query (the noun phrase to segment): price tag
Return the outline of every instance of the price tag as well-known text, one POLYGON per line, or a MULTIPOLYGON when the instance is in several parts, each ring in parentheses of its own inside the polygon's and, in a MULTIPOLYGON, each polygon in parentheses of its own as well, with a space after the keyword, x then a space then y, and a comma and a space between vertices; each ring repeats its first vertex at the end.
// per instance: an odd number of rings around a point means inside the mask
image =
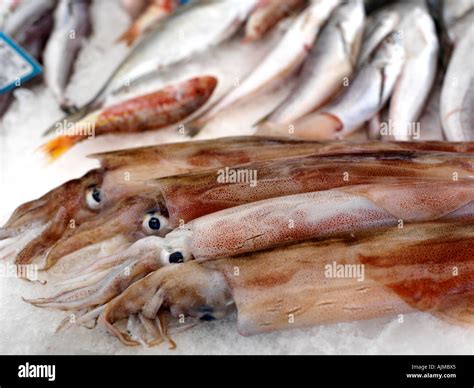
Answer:
POLYGON ((23 49, 19 46, 4 33, 0 31, 0 95, 16 87, 21 85, 28 80, 34 77, 42 72, 41 66, 23 49))

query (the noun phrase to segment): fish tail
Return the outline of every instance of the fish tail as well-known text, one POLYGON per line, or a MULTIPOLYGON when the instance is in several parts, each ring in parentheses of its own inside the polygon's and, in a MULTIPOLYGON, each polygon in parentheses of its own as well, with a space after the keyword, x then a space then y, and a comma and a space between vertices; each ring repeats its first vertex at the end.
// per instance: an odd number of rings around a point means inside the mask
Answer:
POLYGON ((71 148, 77 143, 81 141, 86 138, 86 136, 80 135, 61 135, 49 141, 41 146, 40 149, 43 152, 48 156, 51 161, 54 161, 71 148))
POLYGON ((117 40, 118 43, 123 43, 128 47, 130 47, 137 40, 141 33, 139 26, 135 24, 133 24, 130 28, 125 31, 117 40))

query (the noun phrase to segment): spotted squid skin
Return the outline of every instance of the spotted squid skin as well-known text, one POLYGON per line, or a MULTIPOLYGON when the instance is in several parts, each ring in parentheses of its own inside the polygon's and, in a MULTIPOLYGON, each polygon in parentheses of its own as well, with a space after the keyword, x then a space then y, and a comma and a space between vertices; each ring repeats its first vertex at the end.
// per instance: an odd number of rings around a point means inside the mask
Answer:
POLYGON ((248 182, 219 182, 217 178, 222 169, 216 169, 167 178, 161 178, 151 183, 162 196, 170 218, 170 223, 176 227, 181 222, 187 222, 207 214, 251 202, 288 195, 316 191, 321 191, 339 187, 363 184, 386 183, 417 179, 424 180, 452 180, 455 175, 458 180, 474 180, 474 159, 469 157, 456 158, 448 154, 427 154, 408 151, 410 152, 382 152, 352 155, 344 154, 333 156, 312 155, 251 163, 233 166, 233 171, 253 171, 256 175, 255 187, 248 182))
MULTIPOLYGON (((208 259, 236 255, 315 237, 387 226, 397 226, 400 220, 408 222, 422 222, 447 217, 457 210, 469 205, 474 199, 474 184, 470 182, 456 182, 428 181, 422 182, 363 185, 351 186, 324 191, 293 195, 254 202, 207 215, 194 220, 168 234, 162 243, 164 257, 173 252, 181 252, 185 258, 208 259)), ((473 214, 467 215, 472 218, 473 214)))
POLYGON ((407 225, 403 228, 385 228, 376 233, 365 231, 345 234, 327 239, 318 239, 211 261, 193 261, 178 265, 161 268, 135 283, 106 305, 99 315, 99 324, 126 345, 137 345, 136 341, 113 324, 134 315, 143 315, 150 319, 166 312, 170 313, 169 326, 183 316, 207 320, 208 316, 219 319, 227 315, 235 305, 239 334, 250 335, 282 330, 401 314, 422 310, 459 323, 473 323, 472 304, 474 293, 474 230, 473 223, 431 222, 420 224, 407 225), (328 275, 327 266, 333 263, 363 266, 364 278, 352 276, 341 277, 328 275), (453 275, 453 266, 460 266, 462 276, 453 275))
MULTIPOLYGON (((320 191, 337 187, 347 187, 350 194, 355 192, 350 186, 370 183, 371 190, 366 190, 368 196, 380 197, 387 190, 383 189, 377 194, 376 184, 411 182, 414 178, 435 181, 452 179, 452 172, 457 171, 459 180, 465 182, 473 181, 473 167, 470 157, 439 154, 387 152, 383 153, 329 156, 321 157, 316 155, 233 166, 237 169, 255 169, 258 173, 258 183, 254 188, 247 183, 219 183, 216 178, 218 170, 207 170, 203 172, 158 179, 154 182, 157 192, 144 196, 131 197, 120 202, 103 215, 81 225, 74 233, 59 240, 49 253, 47 259, 53 264, 66 255, 92 244, 113 245, 115 237, 122 236, 132 245, 128 248, 119 247, 107 249, 108 256, 97 258, 92 265, 84 265, 84 269, 67 274, 67 280, 54 296, 30 301, 38 306, 71 309, 92 307, 116 295, 117 284, 121 284, 121 288, 163 265, 160 255, 160 238, 148 237, 150 231, 145 231, 141 223, 151 212, 158 213, 169 221, 152 234, 163 236, 168 228, 178 228, 182 220, 188 221, 224 209, 260 200, 305 192, 320 191), (134 267, 134 276, 124 275, 124 269, 134 267), (345 180, 345 173, 350 179, 345 180)), ((448 216, 455 219, 469 219, 474 213, 473 207, 466 206, 452 212, 447 208, 448 216)), ((310 233, 332 233, 338 231, 333 227, 323 224, 318 228, 312 229, 310 233)), ((403 205, 397 202, 398 196, 388 197, 403 209, 403 205)), ((429 201, 429 196, 424 192, 423 200, 429 201)), ((410 198, 414 198, 416 191, 412 189, 410 198)), ((432 206, 440 212, 440 204, 432 206)), ((436 217, 437 214, 428 214, 424 217, 436 217)), ((349 205, 341 203, 344 211, 349 205)), ((419 218, 422 208, 415 212, 419 218)), ((361 214, 355 214, 356 218, 361 218, 361 214)), ((239 231, 242 225, 236 225, 239 231)))

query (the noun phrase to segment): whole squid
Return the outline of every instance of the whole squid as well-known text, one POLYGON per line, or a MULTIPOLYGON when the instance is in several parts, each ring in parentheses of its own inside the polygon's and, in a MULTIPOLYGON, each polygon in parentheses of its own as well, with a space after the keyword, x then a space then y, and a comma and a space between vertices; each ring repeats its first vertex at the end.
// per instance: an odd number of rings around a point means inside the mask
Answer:
MULTIPOLYGON (((90 253, 91 247, 95 245, 110 255, 117 239, 131 243, 150 235, 162 236, 187 222, 210 213, 240 205, 266 199, 359 184, 399 182, 406 180, 420 179, 427 180, 469 180, 474 179, 474 159, 469 157, 454 157, 450 155, 414 153, 410 152, 386 152, 384 153, 353 154, 330 156, 317 154, 235 165, 224 169, 220 167, 203 171, 149 181, 150 189, 147 193, 123 199, 109 210, 82 224, 69 234, 63 236, 46 255, 46 268, 50 267, 63 257, 75 252, 76 261, 85 263, 88 268, 96 267, 95 263, 90 267, 86 258, 90 253)), ((99 258, 94 254, 94 262, 99 258)))
POLYGON ((41 307, 52 307, 67 310, 80 310, 98 306, 105 303, 135 281, 150 272, 163 266, 185 262, 191 260, 206 260, 238 255, 313 238, 323 238, 343 233, 356 233, 366 230, 387 227, 403 227, 404 223, 421 222, 434 220, 469 221, 474 219, 474 184, 470 182, 435 181, 425 181, 369 184, 341 187, 329 190, 273 198, 241 205, 199 217, 175 229, 164 237, 152 236, 141 239, 123 251, 99 261, 64 283, 57 294, 49 298, 34 299, 29 302, 41 307))
MULTIPOLYGON (((6 224, 0 231, 0 239, 10 239, 0 252, 2 257, 15 256, 20 264, 30 263, 35 257, 41 257, 62 237, 99 214, 98 221, 107 226, 107 220, 114 220, 114 212, 101 219, 103 213, 123 198, 138 196, 156 188, 146 183, 151 179, 183 173, 271 159, 314 154, 329 155, 350 153, 354 154, 381 151, 393 151, 426 150, 472 153, 474 149, 473 143, 414 142, 394 143, 366 142, 362 143, 342 142, 306 142, 297 140, 250 137, 237 137, 210 140, 168 144, 106 153, 92 156, 100 160, 102 167, 91 171, 81 178, 67 182, 36 200, 23 204, 15 211, 6 224)), ((128 214, 123 217, 130 217, 143 206, 139 199, 128 199, 128 204, 137 204, 132 206, 124 205, 120 208, 128 214)), ((103 228, 98 237, 108 235, 107 228, 103 228)))
POLYGON ((98 324, 126 345, 154 345, 167 341, 174 347, 174 342, 169 338, 168 329, 176 330, 223 317, 237 310, 237 329, 241 335, 251 335, 280 330, 367 319, 423 311, 456 323, 472 324, 473 278, 474 272, 474 228, 472 223, 449 223, 438 222, 408 225, 400 228, 381 229, 376 233, 361 232, 343 235, 324 240, 319 239, 212 261, 194 261, 159 269, 132 285, 107 304, 78 319, 79 324, 98 317, 98 324), (126 322, 126 329, 118 324, 126 322), (457 268, 459 272, 455 274, 452 268, 457 268))
MULTIPOLYGON (((0 239, 12 239, 1 251, 1 257, 8 257, 20 249, 18 256, 27 262, 38 253, 52 246, 68 228, 68 224, 75 227, 107 208, 121 198, 142 193, 150 188, 144 183, 150 179, 192 171, 287 156, 302 155, 317 152, 346 152, 354 146, 356 150, 379 149, 381 145, 368 143, 360 146, 351 144, 323 143, 252 137, 233 137, 220 139, 168 144, 98 154, 92 156, 101 161, 101 168, 90 171, 81 178, 69 181, 36 200, 23 204, 17 208, 0 232, 0 239)), ((432 147, 446 149, 443 143, 420 144, 412 143, 408 147, 432 147)), ((463 145, 458 144, 447 148, 466 150, 463 145)), ((407 146, 393 143, 392 147, 399 149, 407 146)))

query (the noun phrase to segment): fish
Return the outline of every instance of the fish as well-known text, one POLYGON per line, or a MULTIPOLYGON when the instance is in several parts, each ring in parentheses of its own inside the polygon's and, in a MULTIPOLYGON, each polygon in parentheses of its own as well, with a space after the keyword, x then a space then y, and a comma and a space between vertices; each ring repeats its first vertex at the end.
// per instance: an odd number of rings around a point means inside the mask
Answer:
MULTIPOLYGON (((216 178, 220 172, 216 170, 158 179, 153 185, 158 189, 147 196, 135 197, 120 201, 105 217, 83 224, 72 234, 61 239, 49 253, 46 259, 52 265, 56 264, 60 259, 75 251, 74 260, 81 262, 80 268, 66 273, 62 270, 58 272, 63 280, 56 295, 31 301, 34 305, 64 309, 82 309, 95 307, 117 294, 117 283, 123 288, 164 264, 158 246, 162 240, 146 237, 151 235, 162 237, 172 230, 185 227, 185 223, 222 210, 271 198, 361 184, 400 183, 414 179, 439 181, 452 178, 452 172, 457 170, 459 181, 472 181, 474 168, 472 158, 453 159, 448 156, 387 153, 379 155, 369 154, 357 155, 321 156, 315 155, 254 163, 233 167, 233 171, 258 171, 258 186, 240 182, 219 182, 216 178), (79 248, 87 256, 89 244, 101 244, 102 249, 107 245, 107 254, 101 258, 96 255, 92 263, 80 259, 79 248), (129 246, 119 246, 114 250, 113 244, 120 235, 130 242, 129 246), (124 269, 134 267, 133 276, 124 269), (345 174, 351 178, 344 181, 345 174)), ((181 251, 173 252, 176 257, 185 257, 181 251)))
POLYGON ((425 108, 419 120, 420 132, 419 140, 436 140, 440 141, 444 140, 444 136, 441 119, 440 108, 441 92, 444 74, 442 71, 438 70, 438 74, 433 88, 430 94, 425 108))
POLYGON ((449 39, 452 44, 456 44, 473 22, 474 12, 474 4, 469 0, 459 0, 457 1, 443 1, 441 8, 441 18, 443 26, 447 33, 449 39))
POLYGON ((258 4, 249 16, 245 28, 245 35, 244 42, 250 42, 261 39, 265 36, 267 32, 273 28, 279 21, 307 5, 307 0, 289 0, 285 1, 275 0, 260 0, 258 4))
POLYGON ((98 325, 129 347, 143 344, 150 346, 168 342, 172 348, 177 346, 170 335, 185 327, 236 316, 238 333, 245 336, 320 325, 393 316, 420 311, 457 324, 472 324, 472 261, 474 257, 474 223, 432 222, 428 223, 407 225, 403 228, 385 228, 376 233, 365 232, 335 236, 327 239, 316 239, 238 256, 209 261, 192 261, 159 269, 129 287, 107 304, 76 320, 78 326, 97 320, 98 325), (128 320, 137 323, 132 331, 127 331, 119 324, 128 320), (454 281, 452 271, 454 267, 463 269, 454 281))
POLYGON ((259 66, 223 98, 198 118, 189 124, 191 132, 197 132, 219 113, 238 103, 274 86, 286 79, 294 73, 304 61, 315 41, 320 29, 328 18, 331 12, 338 4, 339 0, 318 1, 314 2, 298 16, 278 44, 265 58, 259 66))
POLYGON ((44 51, 45 82, 62 108, 66 109, 70 104, 65 95, 65 91, 77 57, 82 46, 92 30, 90 8, 91 0, 60 0, 54 15, 54 28, 44 51))
MULTIPOLYGON (((41 63, 43 50, 53 27, 53 12, 56 1, 32 2, 18 1, 14 0, 5 3, 8 7, 7 12, 4 16, 3 22, 0 21, 1 30, 6 32, 11 38, 39 62, 41 63)), ((6 113, 13 100, 13 90, 0 95, 0 118, 6 113)))
POLYGON ((400 20, 400 15, 392 9, 384 8, 368 16, 365 26, 363 41, 358 58, 358 64, 359 66, 367 61, 370 55, 378 46, 383 39, 392 32, 395 31, 400 20))
POLYGON ((140 14, 146 7, 148 0, 121 0, 121 4, 123 8, 132 19, 133 19, 137 18, 140 14))
POLYGON ((191 7, 185 12, 178 12, 161 27, 149 34, 137 44, 118 66, 98 92, 83 106, 70 108, 75 111, 74 119, 80 119, 93 110, 101 106, 108 95, 116 94, 137 83, 143 82, 156 75, 160 70, 185 60, 196 54, 218 45, 234 35, 255 5, 257 0, 243 0, 239 1, 211 1, 195 7, 191 7))
POLYGON ((471 27, 456 45, 447 69, 441 93, 441 117, 444 134, 448 141, 469 141, 474 139, 474 114, 473 110, 474 102, 474 72, 472 66, 465 66, 472 61, 471 54, 474 49, 474 28, 471 24, 471 27))
POLYGON ((415 127, 424 108, 430 92, 435 82, 437 71, 439 48, 438 38, 433 20, 425 8, 416 4, 400 4, 399 8, 395 5, 394 10, 400 9, 401 19, 399 29, 405 52, 405 61, 400 75, 395 84, 389 105, 389 118, 391 136, 402 141, 414 136, 415 127))
POLYGON ((343 86, 343 80, 349 78, 354 70, 359 52, 365 18, 362 0, 346 1, 334 10, 319 36, 314 46, 304 64, 293 92, 266 118, 264 122, 283 124, 289 124, 295 120, 319 108, 330 100, 343 86))
POLYGON ((366 63, 359 68, 347 86, 327 105, 315 112, 311 113, 288 125, 266 123, 259 126, 255 133, 261 136, 284 136, 310 140, 342 138, 354 132, 370 119, 384 106, 391 94, 403 66, 404 60, 404 51, 401 39, 397 32, 393 32, 382 41, 366 63))
POLYGON ((119 42, 124 42, 127 46, 131 46, 141 37, 146 33, 155 28, 164 20, 171 16, 180 5, 189 2, 185 0, 151 0, 144 10, 140 14, 136 20, 132 24, 118 39, 119 42))
MULTIPOLYGON (((61 134, 43 145, 42 149, 51 160, 55 160, 65 152, 79 142, 89 138, 108 134, 127 133, 133 133, 159 129, 181 121, 203 106, 211 96, 217 84, 217 78, 210 76, 203 76, 187 80, 175 85, 170 85, 157 91, 129 99, 91 113, 80 121, 73 124, 74 128, 71 134, 61 134)), ((56 131, 60 133, 61 127, 56 131)))
POLYGON ((56 0, 45 0, 43 1, 15 1, 6 3, 10 8, 10 10, 3 20, 2 31, 14 39, 25 30, 43 16, 53 11, 56 4, 56 0))

